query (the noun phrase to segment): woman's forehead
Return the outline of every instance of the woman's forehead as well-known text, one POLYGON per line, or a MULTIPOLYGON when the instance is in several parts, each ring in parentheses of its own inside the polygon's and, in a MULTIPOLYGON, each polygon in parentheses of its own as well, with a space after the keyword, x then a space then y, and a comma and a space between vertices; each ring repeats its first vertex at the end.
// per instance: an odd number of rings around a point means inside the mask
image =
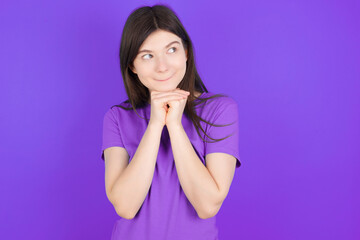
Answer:
POLYGON ((181 44, 181 39, 176 35, 170 32, 162 30, 157 30, 149 35, 145 40, 141 46, 139 50, 154 50, 158 49, 161 50, 164 48, 168 47, 169 44, 177 43, 181 44))

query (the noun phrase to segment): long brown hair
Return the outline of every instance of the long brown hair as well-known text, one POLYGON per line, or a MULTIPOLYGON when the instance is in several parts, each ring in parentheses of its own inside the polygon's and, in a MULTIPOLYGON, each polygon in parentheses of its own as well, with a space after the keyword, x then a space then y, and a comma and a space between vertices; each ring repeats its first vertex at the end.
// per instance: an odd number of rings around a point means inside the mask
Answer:
POLYGON ((184 111, 184 113, 193 123, 198 134, 203 141, 205 141, 200 134, 199 129, 210 139, 214 140, 214 142, 220 141, 230 136, 224 138, 218 139, 211 138, 200 125, 200 120, 212 126, 219 127, 228 125, 216 125, 209 122, 200 117, 196 113, 195 108, 198 104, 202 104, 210 99, 220 97, 226 97, 226 95, 216 94, 206 98, 197 97, 194 95, 195 91, 202 93, 208 92, 197 71, 195 62, 192 42, 184 27, 174 12, 167 5, 155 5, 151 7, 147 6, 138 8, 132 11, 125 24, 122 34, 119 55, 121 72, 128 99, 124 102, 132 104, 129 108, 119 105, 113 105, 126 110, 134 110, 138 116, 136 109, 144 106, 150 101, 150 93, 146 86, 142 84, 137 75, 131 69, 134 60, 138 54, 138 50, 147 37, 153 32, 160 29, 170 32, 181 38, 184 48, 187 49, 187 56, 186 71, 184 77, 177 87, 190 92, 184 111))

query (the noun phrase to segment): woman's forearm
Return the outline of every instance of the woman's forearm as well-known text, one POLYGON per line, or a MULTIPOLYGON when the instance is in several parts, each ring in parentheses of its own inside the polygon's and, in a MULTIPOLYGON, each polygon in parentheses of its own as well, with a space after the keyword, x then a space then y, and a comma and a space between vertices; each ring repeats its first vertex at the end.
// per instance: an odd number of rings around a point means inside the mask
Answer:
POLYGON ((168 129, 177 172, 180 183, 185 194, 195 209, 200 218, 208 218, 214 216, 219 209, 222 202, 219 189, 215 181, 208 170, 201 161, 197 155, 182 125, 176 125, 172 126, 168 126, 168 129))
POLYGON ((111 191, 112 202, 118 214, 122 217, 129 219, 133 218, 139 210, 145 199, 150 188, 153 177, 160 141, 163 126, 149 124, 132 159, 126 168, 118 178, 111 191))

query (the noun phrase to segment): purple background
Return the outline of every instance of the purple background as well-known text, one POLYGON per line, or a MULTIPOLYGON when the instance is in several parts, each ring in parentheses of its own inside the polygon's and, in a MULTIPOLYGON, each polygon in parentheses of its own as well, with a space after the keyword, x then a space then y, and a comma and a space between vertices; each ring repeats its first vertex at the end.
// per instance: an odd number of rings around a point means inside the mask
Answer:
MULTIPOLYGON (((169 1, 193 40, 199 73, 210 91, 228 94, 240 104, 240 154, 242 165, 236 172, 230 192, 217 216, 221 239, 360 239, 360 195, 359 190, 360 150, 360 30, 359 1, 259 1, 200 1, 181 0, 169 1)), ((134 8, 144 4, 154 5, 158 1, 84 1, 7 1, 0 3, 0 50, 1 152, 2 160, 0 176, 1 197, 0 204, 1 239, 109 239, 117 215, 105 194, 104 175, 104 163, 100 160, 103 116, 109 107, 126 99, 119 68, 118 51, 122 29, 127 17, 134 8)))

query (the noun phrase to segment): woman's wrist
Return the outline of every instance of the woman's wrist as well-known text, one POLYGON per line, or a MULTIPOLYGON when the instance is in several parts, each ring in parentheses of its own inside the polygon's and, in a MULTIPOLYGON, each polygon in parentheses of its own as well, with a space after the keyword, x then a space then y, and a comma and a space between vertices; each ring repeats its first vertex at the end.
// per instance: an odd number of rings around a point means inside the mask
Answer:
POLYGON ((151 128, 157 130, 162 131, 162 130, 165 125, 160 123, 155 122, 151 122, 151 120, 148 125, 148 128, 151 128))
POLYGON ((176 129, 183 128, 182 124, 180 121, 179 123, 175 123, 167 124, 167 126, 168 130, 172 129, 176 129))

